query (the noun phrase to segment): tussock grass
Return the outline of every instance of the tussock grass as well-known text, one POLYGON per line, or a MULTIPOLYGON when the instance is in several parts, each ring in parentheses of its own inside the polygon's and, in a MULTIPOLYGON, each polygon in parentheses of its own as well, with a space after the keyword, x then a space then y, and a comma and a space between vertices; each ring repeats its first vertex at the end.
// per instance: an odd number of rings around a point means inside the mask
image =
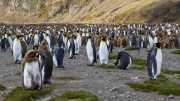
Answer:
POLYGON ((175 50, 173 51, 169 52, 172 54, 180 54, 180 50, 175 50))
POLYGON ((145 51, 147 52, 151 51, 149 50, 145 51))
POLYGON ((115 55, 111 54, 109 55, 109 59, 115 59, 119 56, 117 55, 115 55))
POLYGON ((132 68, 130 69, 142 70, 146 70, 148 69, 143 66, 133 66, 129 68, 132 68))
POLYGON ((11 91, 8 95, 5 96, 6 100, 7 101, 31 101, 32 99, 36 99, 40 96, 47 94, 51 92, 51 88, 47 87, 45 87, 43 86, 41 91, 37 90, 29 90, 25 91, 21 88, 23 87, 17 87, 11 91))
POLYGON ((92 94, 91 92, 79 91, 67 91, 60 96, 55 97, 54 99, 48 100, 49 101, 98 101, 98 97, 97 99, 96 95, 92 94))
POLYGON ((21 72, 18 72, 14 75, 21 75, 21 72))
POLYGON ((175 82, 169 82, 167 77, 162 74, 161 74, 157 76, 157 80, 146 80, 142 83, 144 84, 136 83, 126 83, 126 85, 130 85, 130 87, 135 89, 136 90, 144 92, 152 92, 150 91, 158 92, 159 95, 169 95, 171 94, 176 95, 180 95, 180 84, 179 84, 175 82))
POLYGON ((133 63, 135 65, 140 65, 147 66, 147 60, 142 59, 134 57, 132 57, 133 63))
POLYGON ((6 88, 6 87, 1 84, 0 85, 0 91, 7 89, 6 88))
POLYGON ((133 48, 129 47, 124 49, 126 51, 136 50, 140 50, 140 47, 135 47, 133 48))
POLYGON ((178 70, 173 70, 165 69, 161 69, 161 72, 165 74, 169 74, 172 75, 176 74, 180 74, 180 71, 178 70))

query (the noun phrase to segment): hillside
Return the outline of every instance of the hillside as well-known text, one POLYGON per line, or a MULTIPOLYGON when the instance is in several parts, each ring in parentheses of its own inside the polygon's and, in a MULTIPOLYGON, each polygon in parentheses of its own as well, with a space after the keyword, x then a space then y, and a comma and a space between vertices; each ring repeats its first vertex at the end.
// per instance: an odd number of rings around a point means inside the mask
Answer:
POLYGON ((0 23, 11 23, 9 24, 16 23, 141 23, 148 22, 146 23, 173 22, 180 22, 180 0, 0 0, 0 23))

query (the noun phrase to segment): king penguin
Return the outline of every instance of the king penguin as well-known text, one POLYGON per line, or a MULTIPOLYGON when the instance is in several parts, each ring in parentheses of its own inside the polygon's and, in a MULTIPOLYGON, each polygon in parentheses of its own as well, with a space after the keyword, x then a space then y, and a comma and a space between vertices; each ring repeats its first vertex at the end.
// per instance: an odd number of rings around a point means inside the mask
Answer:
POLYGON ((161 71, 162 56, 162 52, 160 47, 161 45, 161 43, 155 43, 153 47, 151 48, 149 54, 148 52, 147 62, 148 76, 149 74, 148 79, 151 80, 151 79, 155 80, 160 73, 161 71))
POLYGON ((75 55, 78 55, 79 53, 79 45, 77 40, 77 36, 74 36, 74 40, 75 48, 75 55))
POLYGON ((64 68, 63 61, 64 53, 64 49, 63 49, 60 47, 56 47, 53 52, 52 55, 54 64, 56 65, 56 68, 64 68))
POLYGON ((107 65, 108 63, 108 57, 109 53, 107 43, 106 42, 107 38, 103 37, 102 37, 99 48, 99 52, 98 52, 101 64, 102 65, 107 65))
POLYGON ((133 34, 132 34, 130 42, 131 48, 137 47, 136 46, 136 36, 133 34))
POLYGON ((22 48, 21 43, 19 38, 21 37, 18 35, 17 34, 13 44, 13 56, 15 60, 15 63, 17 63, 21 64, 22 52, 22 48))
POLYGON ((40 57, 38 57, 41 64, 41 68, 42 78, 43 84, 47 84, 47 83, 51 84, 50 76, 51 77, 52 76, 53 66, 53 60, 52 56, 50 52, 46 50, 36 50, 40 55, 38 56, 40 57))
POLYGON ((122 51, 118 53, 118 56, 115 62, 114 63, 118 68, 122 69, 126 70, 124 69, 129 69, 130 65, 131 66, 133 62, 131 56, 126 52, 124 51, 122 51), (119 59, 120 61, 120 66, 117 66, 119 59))
POLYGON ((39 55, 39 53, 33 50, 29 50, 31 51, 27 51, 29 52, 26 54, 21 66, 22 83, 22 85, 23 90, 41 90, 42 85, 42 81, 40 67, 40 63, 37 57, 35 57, 39 55))
POLYGON ((77 58, 75 56, 75 47, 73 35, 72 33, 71 36, 69 40, 69 48, 70 58, 69 59, 77 58))
POLYGON ((88 39, 86 47, 87 55, 91 63, 92 64, 86 64, 89 66, 93 66, 95 62, 96 64, 97 62, 96 55, 96 51, 95 47, 94 42, 95 41, 91 40, 92 36, 88 36, 88 39))
POLYGON ((34 36, 34 45, 38 45, 39 37, 38 38, 38 33, 36 32, 34 36))

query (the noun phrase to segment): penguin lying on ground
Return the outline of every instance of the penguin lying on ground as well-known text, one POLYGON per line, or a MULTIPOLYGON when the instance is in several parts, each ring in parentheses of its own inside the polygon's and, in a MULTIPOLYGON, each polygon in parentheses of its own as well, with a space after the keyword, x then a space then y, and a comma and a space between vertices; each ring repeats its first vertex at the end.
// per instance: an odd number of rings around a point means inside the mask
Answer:
POLYGON ((154 81, 160 73, 161 71, 162 56, 162 52, 160 48, 161 44, 162 43, 155 43, 153 47, 151 48, 149 54, 148 52, 147 62, 148 76, 149 74, 148 79, 151 80, 153 79, 154 81))
POLYGON ((96 56, 96 51, 95 47, 94 42, 95 41, 91 40, 91 36, 88 36, 88 40, 86 45, 87 55, 91 63, 92 64, 86 64, 89 66, 93 66, 95 61, 96 64, 97 63, 96 56))
POLYGON ((42 85, 41 74, 40 67, 40 63, 37 57, 35 56, 39 56, 39 53, 33 50, 29 50, 31 51, 28 51, 22 63, 21 71, 22 81, 22 89, 25 90, 41 90, 42 85))
POLYGON ((129 68, 132 64, 133 62, 131 57, 127 52, 123 51, 122 51, 118 53, 118 56, 115 62, 114 63, 118 68, 122 69, 126 70, 124 69, 129 69, 129 68), (117 66, 119 60, 120 58, 120 66, 117 66))
POLYGON ((62 48, 58 47, 56 47, 53 52, 52 55, 54 63, 56 66, 56 68, 64 68, 63 64, 64 50, 62 48))

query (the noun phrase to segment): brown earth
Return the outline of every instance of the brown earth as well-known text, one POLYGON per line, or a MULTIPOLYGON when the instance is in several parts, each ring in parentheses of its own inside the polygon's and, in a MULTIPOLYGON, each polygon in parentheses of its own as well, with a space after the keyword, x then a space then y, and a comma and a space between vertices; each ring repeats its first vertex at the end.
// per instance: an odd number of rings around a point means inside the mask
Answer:
MULTIPOLYGON (((69 60, 69 53, 67 52, 65 53, 64 62, 65 69, 60 69, 54 68, 53 71, 51 79, 52 83, 52 85, 46 84, 46 86, 50 86, 54 90, 49 94, 45 95, 38 98, 37 101, 44 101, 53 98, 62 94, 66 91, 76 91, 80 90, 92 92, 94 94, 98 97, 99 101, 135 101, 158 101, 169 100, 167 96, 162 95, 158 95, 157 92, 148 92, 150 93, 136 91, 131 88, 127 85, 125 85, 125 83, 130 82, 136 82, 141 83, 148 78, 147 70, 141 71, 143 70, 137 70, 129 69, 131 70, 110 69, 106 70, 99 68, 86 66, 90 61, 88 60, 86 50, 84 46, 82 46, 80 51, 80 55, 76 55, 76 59, 69 60)), ((0 51, 0 58, 1 56, 0 63, 0 83, 6 87, 7 89, 3 91, 0 91, 0 96, 2 101, 3 97, 3 96, 7 95, 9 92, 17 86, 21 86, 21 76, 15 74, 20 71, 21 67, 19 64, 14 64, 14 60, 12 55, 11 54, 10 49, 9 49, 5 52, 0 51)), ((179 55, 170 54, 170 50, 171 51, 175 49, 163 49, 163 57, 162 68, 180 70, 179 67, 180 63, 179 62, 179 55)), ((134 56, 140 58, 146 59, 148 52, 147 54, 147 49, 144 49, 138 53, 138 51, 126 51, 132 56, 134 56)), ((169 79, 171 81, 180 83, 180 81, 177 76, 178 75, 166 75, 169 79)), ((120 50, 119 48, 114 48, 113 50, 113 54, 117 54, 120 50)), ((172 101, 179 101, 180 97, 180 96, 175 96, 175 97, 172 101)), ((112 60, 108 62, 109 65, 113 65, 113 64, 112 60)), ((96 65, 100 65, 100 63, 98 59, 98 64, 94 64, 96 65)), ((96 49, 98 49, 97 46, 96 49)))
POLYGON ((180 14, 180 0, 0 0, 0 22, 3 23, 15 24, 20 23, 24 24, 29 23, 117 23, 115 24, 124 23, 155 23, 176 22, 180 22, 179 16, 180 14))

